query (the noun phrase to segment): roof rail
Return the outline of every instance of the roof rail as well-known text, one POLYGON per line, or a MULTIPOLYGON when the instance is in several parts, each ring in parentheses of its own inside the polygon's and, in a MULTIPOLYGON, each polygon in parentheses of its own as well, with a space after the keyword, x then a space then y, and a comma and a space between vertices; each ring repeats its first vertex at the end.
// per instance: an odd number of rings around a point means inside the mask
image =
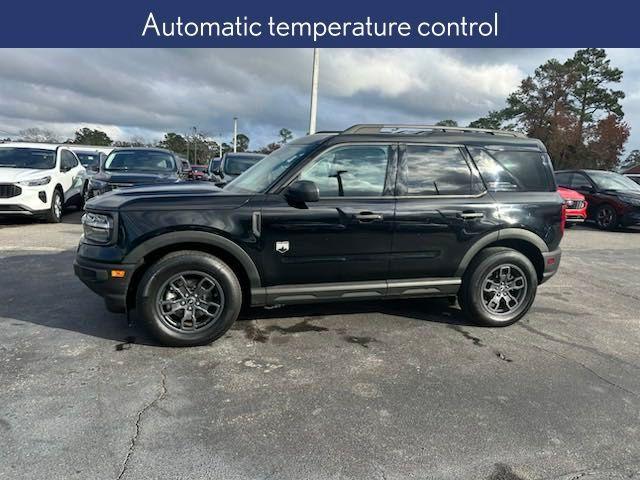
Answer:
POLYGON ((419 135, 427 133, 432 133, 436 131, 447 132, 470 133, 483 133, 493 135, 514 136, 512 137, 527 138, 524 134, 517 132, 502 130, 487 129, 464 127, 456 127, 433 125, 386 124, 358 124, 350 127, 342 132, 342 134, 406 134, 419 135))

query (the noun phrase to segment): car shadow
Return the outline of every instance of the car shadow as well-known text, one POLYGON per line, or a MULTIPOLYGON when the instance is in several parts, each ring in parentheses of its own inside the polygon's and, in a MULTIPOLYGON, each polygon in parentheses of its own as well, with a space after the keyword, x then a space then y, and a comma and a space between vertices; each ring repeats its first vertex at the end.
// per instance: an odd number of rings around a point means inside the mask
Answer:
MULTIPOLYGON (((0 216, 0 228, 5 226, 10 227, 15 227, 33 224, 44 223, 46 222, 44 220, 36 217, 28 216, 17 216, 6 215, 4 216, 0 216)), ((80 224, 82 215, 85 212, 74 207, 70 207, 65 209, 61 221, 64 224, 80 224)))
MULTIPOLYGON (((16 254, 2 258, 4 276, 0 277, 0 290, 4 300, 0 306, 0 318, 17 328, 24 322, 72 332, 113 341, 115 349, 121 349, 123 345, 133 343, 154 346, 159 346, 144 329, 135 312, 131 313, 132 325, 128 325, 127 316, 122 314, 112 314, 105 309, 102 299, 90 290, 75 277, 72 266, 75 255, 73 250, 52 254, 16 254)), ((424 321, 462 326, 469 324, 458 308, 451 306, 447 299, 407 299, 403 300, 369 301, 287 306, 276 308, 250 308, 243 311, 235 329, 243 329, 254 320, 271 320, 318 317, 315 323, 320 325, 324 316, 356 314, 383 314, 403 319, 424 321)))
MULTIPOLYGON (((598 231, 606 233, 606 231, 599 229, 595 223, 591 221, 588 221, 583 223, 577 224, 570 229, 573 230, 583 230, 598 231)), ((633 226, 625 227, 619 226, 611 232, 630 233, 640 233, 640 225, 633 226)))

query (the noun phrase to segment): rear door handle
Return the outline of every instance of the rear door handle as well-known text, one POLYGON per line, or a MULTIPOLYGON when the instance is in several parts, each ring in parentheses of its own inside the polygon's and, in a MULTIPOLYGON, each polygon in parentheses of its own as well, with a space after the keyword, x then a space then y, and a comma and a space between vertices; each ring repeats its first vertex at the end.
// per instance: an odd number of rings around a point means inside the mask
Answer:
POLYGON ((379 220, 383 220, 383 215, 378 213, 368 212, 362 212, 360 213, 355 215, 354 218, 360 222, 370 222, 379 220))
POLYGON ((462 212, 458 214, 458 217, 465 219, 477 219, 482 218, 484 217, 484 213, 480 212, 462 212))

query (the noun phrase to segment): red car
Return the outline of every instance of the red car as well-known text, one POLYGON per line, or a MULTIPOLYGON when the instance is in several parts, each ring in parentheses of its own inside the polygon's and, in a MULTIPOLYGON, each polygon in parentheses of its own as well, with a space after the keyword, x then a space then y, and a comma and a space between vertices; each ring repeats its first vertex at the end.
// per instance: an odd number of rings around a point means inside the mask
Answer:
POLYGON ((566 207, 566 226, 569 227, 576 223, 585 222, 587 215, 587 203, 584 196, 578 192, 564 187, 558 187, 558 192, 564 200, 566 207))

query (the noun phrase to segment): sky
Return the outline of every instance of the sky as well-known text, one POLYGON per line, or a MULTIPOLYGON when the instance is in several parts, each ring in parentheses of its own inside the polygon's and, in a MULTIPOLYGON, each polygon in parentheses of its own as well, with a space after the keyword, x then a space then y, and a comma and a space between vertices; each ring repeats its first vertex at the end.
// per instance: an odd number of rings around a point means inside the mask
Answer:
MULTIPOLYGON (((0 57, 0 137, 31 127, 47 128, 64 139, 71 137, 76 129, 87 126, 104 130, 115 140, 129 140, 137 136, 156 142, 169 130, 184 134, 194 126, 213 139, 231 141, 234 117, 238 117, 239 131, 250 136, 250 149, 257 149, 278 139, 278 132, 283 126, 293 131, 295 136, 304 135, 308 126, 312 49, 199 49, 195 50, 173 49, 47 49, 43 50, 1 49, 0 57)), ((355 123, 432 123, 444 119, 453 119, 464 125, 492 110, 502 108, 506 97, 539 65, 552 57, 562 61, 573 55, 575 49, 320 49, 318 130, 342 130, 355 123)), ((607 49, 612 64, 625 72, 620 89, 626 92, 623 108, 632 133, 626 149, 640 148, 640 49, 607 49)))

